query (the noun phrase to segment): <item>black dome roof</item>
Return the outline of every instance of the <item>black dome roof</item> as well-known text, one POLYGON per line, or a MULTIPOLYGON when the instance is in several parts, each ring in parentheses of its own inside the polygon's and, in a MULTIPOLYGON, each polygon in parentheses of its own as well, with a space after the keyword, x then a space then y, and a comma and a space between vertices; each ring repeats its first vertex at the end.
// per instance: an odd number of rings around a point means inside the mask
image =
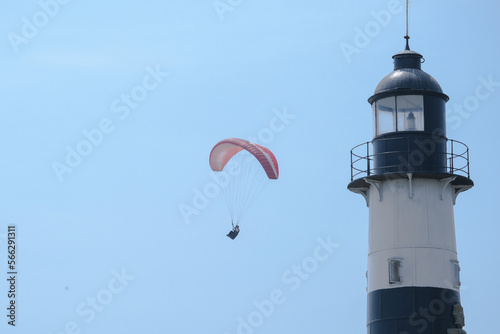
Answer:
POLYGON ((373 95, 367 100, 371 103, 381 98, 393 95, 407 94, 410 90, 429 94, 430 95, 437 95, 448 101, 448 96, 444 94, 438 82, 429 74, 421 70, 422 55, 416 52, 410 50, 406 50, 393 55, 394 63, 394 71, 389 74, 380 81, 375 90, 373 95))

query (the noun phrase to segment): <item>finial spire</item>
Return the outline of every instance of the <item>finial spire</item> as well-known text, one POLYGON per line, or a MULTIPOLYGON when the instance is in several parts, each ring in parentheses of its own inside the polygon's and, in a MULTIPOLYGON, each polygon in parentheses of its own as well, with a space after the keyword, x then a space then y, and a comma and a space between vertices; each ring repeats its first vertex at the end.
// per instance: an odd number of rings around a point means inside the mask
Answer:
POLYGON ((409 38, 411 38, 407 35, 403 37, 407 40, 406 41, 405 51, 408 50, 410 50, 409 43, 409 38))
POLYGON ((410 36, 409 35, 409 1, 411 0, 406 0, 406 35, 403 37, 406 39, 406 43, 405 50, 410 50, 409 43, 410 36))

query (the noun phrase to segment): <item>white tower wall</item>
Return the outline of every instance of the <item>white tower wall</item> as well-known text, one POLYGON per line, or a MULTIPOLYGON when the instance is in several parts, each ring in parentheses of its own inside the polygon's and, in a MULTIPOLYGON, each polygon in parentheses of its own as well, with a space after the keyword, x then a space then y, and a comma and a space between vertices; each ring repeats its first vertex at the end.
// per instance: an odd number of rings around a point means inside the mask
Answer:
POLYGON ((453 206, 455 190, 446 182, 433 179, 391 179, 371 185, 368 193, 369 217, 368 292, 380 289, 387 289, 405 286, 428 287, 435 287, 459 290, 456 274, 457 257, 453 210, 453 206), (390 283, 389 278, 389 259, 397 259, 401 261, 400 274, 400 282, 390 283))

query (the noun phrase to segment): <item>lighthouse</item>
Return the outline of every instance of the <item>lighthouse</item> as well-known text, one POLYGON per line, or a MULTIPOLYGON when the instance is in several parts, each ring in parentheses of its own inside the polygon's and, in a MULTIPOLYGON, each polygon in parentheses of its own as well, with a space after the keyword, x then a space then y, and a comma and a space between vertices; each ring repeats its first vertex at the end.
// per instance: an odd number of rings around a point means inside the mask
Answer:
POLYGON ((469 171, 469 149, 464 143, 448 138, 446 134, 446 103, 449 99, 435 79, 421 69, 424 59, 422 55, 409 49, 408 38, 406 35, 406 48, 393 56, 394 70, 382 79, 368 101, 372 107, 373 139, 351 149, 351 181, 348 185, 349 190, 363 196, 369 211, 368 255, 367 272, 367 334, 464 334, 465 319, 460 297, 460 264, 458 260, 453 209, 459 193, 470 189, 473 185, 469 171))

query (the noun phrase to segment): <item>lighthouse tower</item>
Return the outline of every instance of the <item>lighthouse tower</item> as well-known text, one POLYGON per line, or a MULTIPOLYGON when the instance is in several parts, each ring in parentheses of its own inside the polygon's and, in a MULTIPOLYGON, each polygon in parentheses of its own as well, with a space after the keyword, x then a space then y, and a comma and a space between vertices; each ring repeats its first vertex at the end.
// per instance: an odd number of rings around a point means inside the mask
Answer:
POLYGON ((421 69, 422 55, 409 49, 407 37, 405 50, 394 55, 394 70, 380 81, 373 94, 368 100, 372 107, 373 121, 373 140, 354 147, 351 151, 351 179, 348 189, 363 196, 369 209, 369 236, 367 282, 367 334, 464 334, 464 317, 460 299, 460 267, 457 254, 453 208, 459 193, 469 189, 474 185, 469 174, 469 153, 467 145, 446 137, 446 114, 445 105, 448 99, 435 79, 421 69))

